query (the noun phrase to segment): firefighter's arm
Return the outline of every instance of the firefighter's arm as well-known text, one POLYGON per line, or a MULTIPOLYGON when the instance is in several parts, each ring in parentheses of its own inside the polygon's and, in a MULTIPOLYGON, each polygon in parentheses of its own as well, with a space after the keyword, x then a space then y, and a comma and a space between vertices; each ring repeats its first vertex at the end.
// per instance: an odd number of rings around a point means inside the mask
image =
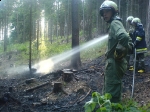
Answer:
POLYGON ((128 48, 128 52, 131 53, 133 52, 134 47, 134 43, 132 41, 131 37, 129 37, 128 48))
POLYGON ((128 46, 129 36, 125 30, 121 22, 118 22, 114 23, 113 27, 114 25, 113 29, 115 33, 115 36, 118 42, 118 43, 115 50, 114 54, 114 58, 118 60, 120 60, 126 56, 128 50, 128 46))
POLYGON ((134 43, 134 47, 135 46, 142 40, 145 35, 145 32, 142 26, 139 26, 138 31, 136 31, 137 34, 136 39, 134 43))
POLYGON ((129 32, 129 36, 132 37, 133 37, 133 31, 134 33, 133 29, 130 28, 128 34, 129 32))

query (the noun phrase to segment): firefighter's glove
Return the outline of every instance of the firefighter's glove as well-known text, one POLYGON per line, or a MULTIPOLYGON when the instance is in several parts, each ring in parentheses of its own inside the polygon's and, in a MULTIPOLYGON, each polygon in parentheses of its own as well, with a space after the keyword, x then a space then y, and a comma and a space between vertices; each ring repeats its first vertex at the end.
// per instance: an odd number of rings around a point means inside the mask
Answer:
POLYGON ((132 32, 131 34, 130 32, 129 35, 132 39, 133 35, 132 32))
POLYGON ((128 43, 128 47, 129 49, 128 50, 130 54, 132 54, 134 49, 134 44, 131 42, 128 43))
POLYGON ((114 58, 117 60, 121 60, 124 56, 124 55, 121 51, 117 51, 117 49, 114 53, 114 58))
POLYGON ((134 33, 133 29, 130 29, 129 32, 129 36, 132 37, 133 37, 133 31, 134 33))
POLYGON ((117 60, 122 60, 123 57, 124 59, 126 48, 121 45, 117 45, 116 49, 114 53, 114 58, 117 60))
POLYGON ((134 42, 134 48, 135 48, 137 43, 136 42, 135 40, 134 42))

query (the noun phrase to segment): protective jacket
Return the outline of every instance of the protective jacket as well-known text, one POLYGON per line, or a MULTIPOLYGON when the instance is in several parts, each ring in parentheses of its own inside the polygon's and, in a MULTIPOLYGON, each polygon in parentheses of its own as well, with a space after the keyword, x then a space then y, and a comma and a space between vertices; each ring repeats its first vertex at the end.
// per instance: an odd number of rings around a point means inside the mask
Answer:
POLYGON ((123 26, 120 20, 116 19, 115 19, 110 22, 109 30, 108 45, 106 53, 106 60, 107 58, 105 68, 106 69, 105 74, 106 78, 105 76, 105 81, 108 83, 114 84, 121 83, 121 79, 125 72, 126 72, 127 66, 127 62, 125 58, 128 51, 128 46, 129 36, 123 26))
POLYGON ((137 24, 136 28, 135 26, 135 31, 133 33, 133 42, 135 45, 135 46, 137 53, 140 53, 147 52, 147 47, 145 39, 145 32, 142 24, 137 24))
POLYGON ((106 53, 106 58, 114 58, 114 54, 116 51, 118 55, 121 55, 118 57, 122 57, 120 59, 125 57, 127 53, 128 49, 128 46, 129 36, 125 30, 121 22, 121 21, 114 19, 116 20, 114 20, 110 23, 109 30, 108 45, 106 53))

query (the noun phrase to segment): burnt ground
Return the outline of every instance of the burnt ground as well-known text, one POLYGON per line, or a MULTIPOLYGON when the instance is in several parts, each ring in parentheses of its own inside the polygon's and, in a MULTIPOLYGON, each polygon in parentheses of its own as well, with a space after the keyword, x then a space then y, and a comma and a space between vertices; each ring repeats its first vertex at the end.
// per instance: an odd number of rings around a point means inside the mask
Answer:
MULTIPOLYGON (((62 80, 62 70, 58 70, 52 73, 44 75, 39 76, 39 75, 32 73, 32 74, 28 72, 22 73, 21 78, 18 73, 18 75, 13 77, 14 78, 2 77, 0 79, 0 112, 84 112, 84 110, 83 106, 85 102, 90 100, 91 98, 91 93, 95 91, 102 93, 103 81, 104 60, 104 56, 102 56, 92 61, 87 62, 82 64, 82 67, 77 71, 73 70, 73 80, 70 82, 66 82, 62 80), (61 82, 63 91, 56 93, 53 92, 53 86, 54 82, 61 82)), ((134 99, 140 104, 146 104, 150 103, 150 63, 150 56, 147 56, 145 60, 146 64, 147 64, 146 69, 146 73, 144 73, 140 74, 136 73, 135 80, 135 86, 134 99)), ((128 71, 127 72, 123 79, 123 98, 130 98, 131 94, 132 84, 132 72, 128 71)))

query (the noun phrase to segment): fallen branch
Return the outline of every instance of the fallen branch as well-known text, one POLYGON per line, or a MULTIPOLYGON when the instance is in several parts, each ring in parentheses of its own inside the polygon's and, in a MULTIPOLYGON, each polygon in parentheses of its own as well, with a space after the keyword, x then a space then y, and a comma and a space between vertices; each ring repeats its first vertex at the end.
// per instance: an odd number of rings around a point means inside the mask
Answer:
POLYGON ((47 83, 44 83, 35 87, 25 90, 25 92, 30 92, 34 90, 44 86, 50 84, 50 82, 45 82, 47 83))
POLYGON ((86 95, 78 101, 77 100, 77 104, 84 100, 90 93, 91 92, 91 88, 86 95))

